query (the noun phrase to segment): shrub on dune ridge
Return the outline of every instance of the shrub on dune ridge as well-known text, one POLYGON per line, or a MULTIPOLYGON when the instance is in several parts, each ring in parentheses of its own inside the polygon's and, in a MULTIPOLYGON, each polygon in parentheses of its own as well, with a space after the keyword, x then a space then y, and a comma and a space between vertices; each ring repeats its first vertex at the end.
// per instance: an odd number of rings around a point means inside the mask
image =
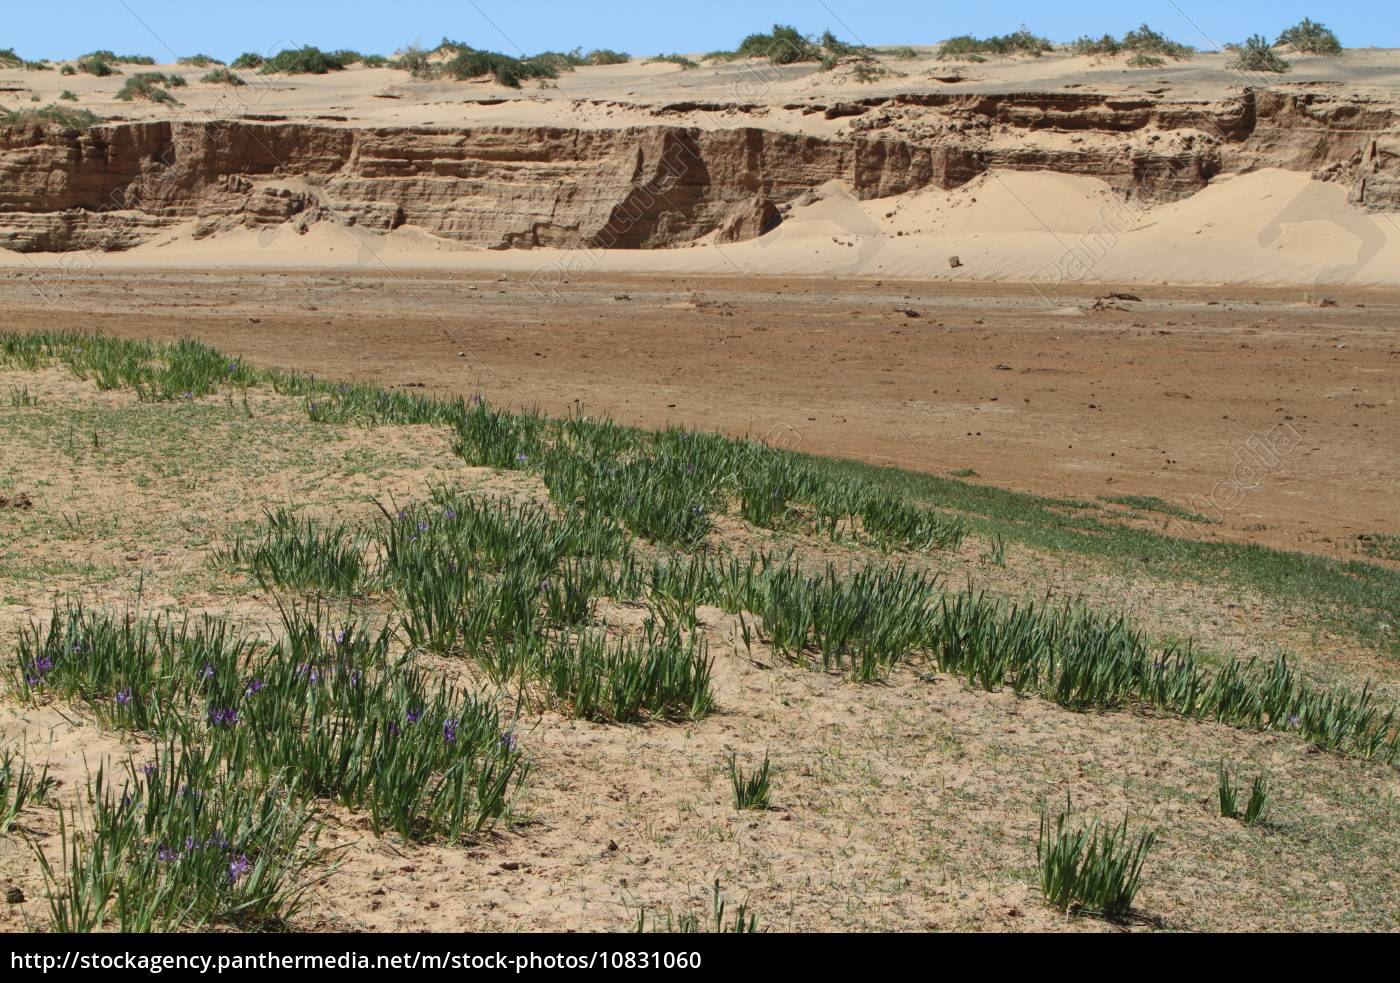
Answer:
POLYGON ((1308 54, 1334 56, 1342 54, 1343 49, 1336 35, 1323 24, 1304 18, 1301 22, 1283 31, 1275 43, 1279 45, 1289 45, 1301 53, 1308 54))
POLYGON ((227 68, 217 68, 201 77, 201 81, 206 84, 214 85, 219 84, 237 87, 247 85, 246 81, 235 72, 227 68))
POLYGON ((1242 44, 1227 46, 1233 55, 1227 64, 1234 70, 1254 72, 1285 73, 1291 70, 1291 64, 1280 56, 1262 35, 1253 35, 1242 44))
MULTIPOLYGON (((322 75, 345 69, 347 63, 334 53, 326 53, 313 46, 306 46, 298 49, 286 49, 269 58, 262 60, 258 67, 261 74, 313 74, 322 75)), ((254 67, 242 64, 243 57, 234 62, 234 68, 254 67)))

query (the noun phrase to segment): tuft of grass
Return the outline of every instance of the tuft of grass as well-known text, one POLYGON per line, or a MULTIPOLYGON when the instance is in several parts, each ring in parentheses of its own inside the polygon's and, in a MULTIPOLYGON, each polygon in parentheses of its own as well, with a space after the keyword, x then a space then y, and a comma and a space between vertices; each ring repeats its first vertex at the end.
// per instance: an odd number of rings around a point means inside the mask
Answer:
POLYGON ((1096 819, 1089 825, 1072 830, 1065 828, 1071 808, 1067 802, 1065 810, 1058 813, 1052 822, 1048 807, 1042 807, 1037 853, 1042 893, 1048 903, 1067 914, 1096 915, 1111 919, 1123 918, 1129 913, 1140 886, 1143 867, 1147 854, 1156 840, 1156 831, 1145 830, 1130 838, 1127 817, 1116 827, 1103 825, 1096 819))
POLYGON ((1233 55, 1227 66, 1235 70, 1257 72, 1285 73, 1291 70, 1291 64, 1279 55, 1263 36, 1256 34, 1247 39, 1243 44, 1228 46, 1233 55))
POLYGON ((1225 818, 1239 819, 1247 826, 1255 825, 1261 820, 1269 799, 1269 785, 1267 777, 1263 774, 1256 775, 1251 784, 1250 793, 1242 815, 1239 809, 1239 789, 1226 763, 1222 761, 1219 768, 1218 781, 1218 800, 1220 815, 1225 818))
POLYGON ((1197 523, 1210 524, 1218 524, 1219 520, 1174 504, 1155 496, 1122 495, 1120 496, 1100 496, 1099 500, 1107 503, 1121 505, 1138 510, 1154 512, 1197 523))
POLYGON ((1337 56, 1342 54, 1343 48, 1335 33, 1321 23, 1312 21, 1305 17, 1301 22, 1281 32, 1275 45, 1289 45, 1302 54, 1337 56))
POLYGON ((1374 558, 1392 561, 1400 561, 1400 535, 1376 532, 1358 534, 1357 539, 1364 554, 1374 558))
POLYGON ((226 550, 215 555, 216 562, 246 567, 265 588, 315 589, 346 596, 361 592, 373 578, 366 556, 368 540, 343 522, 322 523, 309 516, 299 517, 287 509, 265 512, 266 521, 259 537, 253 540, 238 539, 226 550))
POLYGON ((736 754, 731 753, 729 761, 729 771, 735 809, 740 810, 766 810, 771 807, 770 790, 770 761, 767 752, 761 766, 746 777, 738 763, 736 754))
POLYGON ((752 934, 760 931, 757 916, 749 910, 747 901, 734 906, 732 917, 727 917, 728 903, 721 890, 720 882, 718 878, 714 882, 708 913, 666 911, 665 916, 660 916, 643 907, 638 910, 635 931, 639 933, 676 933, 687 934, 710 933, 733 934, 752 934))
POLYGON ((0 749, 0 837, 8 833, 23 810, 32 805, 43 802, 56 783, 48 774, 47 766, 37 770, 27 761, 22 751, 6 747, 0 749))
POLYGON ((208 68, 212 66, 224 66, 223 62, 211 56, 203 53, 184 57, 178 58, 178 64, 192 67, 203 68, 208 68))
POLYGON ((598 632, 587 632, 575 638, 561 637, 538 653, 535 672, 551 695, 578 718, 625 723, 647 719, 698 719, 707 715, 715 705, 710 687, 713 664, 702 639, 696 634, 685 640, 677 629, 659 629, 649 623, 643 636, 611 641, 598 632))
POLYGON ((128 761, 123 777, 112 781, 101 768, 90 782, 85 799, 93 804, 86 831, 77 811, 60 819, 58 838, 61 860, 57 868, 36 848, 49 899, 50 928, 60 932, 91 932, 111 927, 124 932, 164 932, 221 925, 248 930, 284 928, 310 889, 323 877, 315 872, 319 857, 314 845, 319 831, 304 804, 283 783, 250 784, 238 768, 225 767, 216 756, 181 741, 165 742, 145 768, 128 761))

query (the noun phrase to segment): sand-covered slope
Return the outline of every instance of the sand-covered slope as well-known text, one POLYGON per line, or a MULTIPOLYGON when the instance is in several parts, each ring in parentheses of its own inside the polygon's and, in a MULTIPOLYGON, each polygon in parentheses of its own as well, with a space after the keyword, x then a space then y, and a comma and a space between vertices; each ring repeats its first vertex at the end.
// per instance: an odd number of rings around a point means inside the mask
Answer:
POLYGON ((115 100, 122 79, 23 71, 0 72, 5 108, 15 112, 66 89, 105 120, 85 131, 31 120, 0 129, 0 242, 23 267, 50 253, 114 254, 139 265, 322 264, 348 250, 400 265, 523 269, 549 276, 601 265, 628 271, 787 273, 1034 280, 1048 286, 1077 281, 1397 284, 1400 280, 1400 52, 1356 51, 1337 58, 1299 58, 1287 76, 1239 76, 1216 54, 1148 69, 1129 69, 1123 60, 1054 55, 963 64, 936 60, 928 50, 918 58, 886 59, 891 76, 863 85, 849 72, 748 61, 683 70, 669 63, 584 67, 537 88, 415 79, 392 68, 356 68, 323 76, 245 76, 248 86, 204 85, 198 69, 156 67, 188 77, 175 105, 115 100))

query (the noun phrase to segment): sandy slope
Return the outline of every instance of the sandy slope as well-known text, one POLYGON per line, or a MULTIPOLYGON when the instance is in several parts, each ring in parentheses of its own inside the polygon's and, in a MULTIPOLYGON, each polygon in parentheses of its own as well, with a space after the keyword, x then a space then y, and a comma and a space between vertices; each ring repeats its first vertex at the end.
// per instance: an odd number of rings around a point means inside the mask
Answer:
MULTIPOLYGON (((1129 283, 1209 285, 1400 286, 1400 214, 1364 212, 1347 204, 1345 189, 1296 172, 1268 170, 1220 178, 1193 198, 1147 209, 1122 201, 1097 179, 1042 172, 992 172, 949 192, 931 189, 892 198, 858 201, 834 181, 792 208, 782 226, 755 241, 664 250, 482 250, 451 243, 406 227, 386 236, 322 222, 300 236, 288 226, 269 231, 238 231, 196 242, 186 227, 126 252, 100 256, 101 268, 502 270, 529 277, 542 288, 592 272, 635 273, 860 276, 937 280, 1032 282, 1055 304, 1066 287, 1129 283)), ((62 271, 75 263, 71 254, 24 256, 0 252, 0 265, 15 270, 62 271)))

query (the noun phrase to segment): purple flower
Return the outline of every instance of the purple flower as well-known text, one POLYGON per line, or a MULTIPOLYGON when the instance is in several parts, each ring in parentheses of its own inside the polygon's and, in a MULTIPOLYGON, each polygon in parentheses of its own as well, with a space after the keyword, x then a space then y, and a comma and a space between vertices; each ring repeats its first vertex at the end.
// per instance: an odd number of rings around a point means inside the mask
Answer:
POLYGON ((443 733, 445 743, 450 745, 455 743, 457 735, 457 728, 458 722, 455 718, 447 721, 444 726, 443 733))
POLYGON ((177 858, 178 854, 165 845, 161 844, 158 848, 157 853, 158 860, 162 862, 172 862, 177 858))
POLYGON ((203 667, 202 672, 203 678, 210 679, 214 677, 215 673, 215 669, 212 663, 206 662, 203 667))
POLYGON ((524 466, 528 461, 528 457, 523 452, 517 455, 515 460, 517 465, 524 466))
POLYGON ((1296 728, 1300 723, 1300 717, 1296 714, 1290 716, 1287 722, 1288 726, 1296 728))
POLYGON ((211 708, 210 713, 210 722, 212 726, 232 726, 236 725, 238 721, 238 717, 236 709, 232 708, 211 708))
POLYGON ((252 866, 246 855, 247 854, 239 854, 230 861, 229 868, 229 875, 230 883, 235 883, 250 871, 252 866))
POLYGON ((45 674, 53 668, 54 664, 53 660, 47 656, 41 656, 36 660, 35 667, 37 674, 41 676, 45 674))
POLYGON ((348 637, 347 631, 343 629, 334 632, 333 636, 336 645, 343 645, 348 637))
POLYGON ((407 710, 406 715, 407 722, 411 725, 417 723, 421 716, 421 711, 416 711, 411 708, 407 710))
POLYGON ((455 519, 456 515, 455 510, 448 509, 443 512, 443 517, 449 520, 455 519))
POLYGON ((511 731, 507 731, 502 734, 500 738, 500 743, 503 749, 509 752, 515 752, 517 742, 516 735, 511 731))
POLYGON ((129 687, 122 690, 117 693, 115 699, 118 704, 122 706, 126 706, 130 704, 132 699, 131 689, 129 687))
POLYGON ((150 780, 154 778, 157 772, 157 765, 154 761, 145 763, 142 767, 142 770, 147 779, 150 780))
POLYGON ((263 688, 264 684, 261 679, 251 679, 245 688, 245 697, 250 697, 258 692, 263 688))

